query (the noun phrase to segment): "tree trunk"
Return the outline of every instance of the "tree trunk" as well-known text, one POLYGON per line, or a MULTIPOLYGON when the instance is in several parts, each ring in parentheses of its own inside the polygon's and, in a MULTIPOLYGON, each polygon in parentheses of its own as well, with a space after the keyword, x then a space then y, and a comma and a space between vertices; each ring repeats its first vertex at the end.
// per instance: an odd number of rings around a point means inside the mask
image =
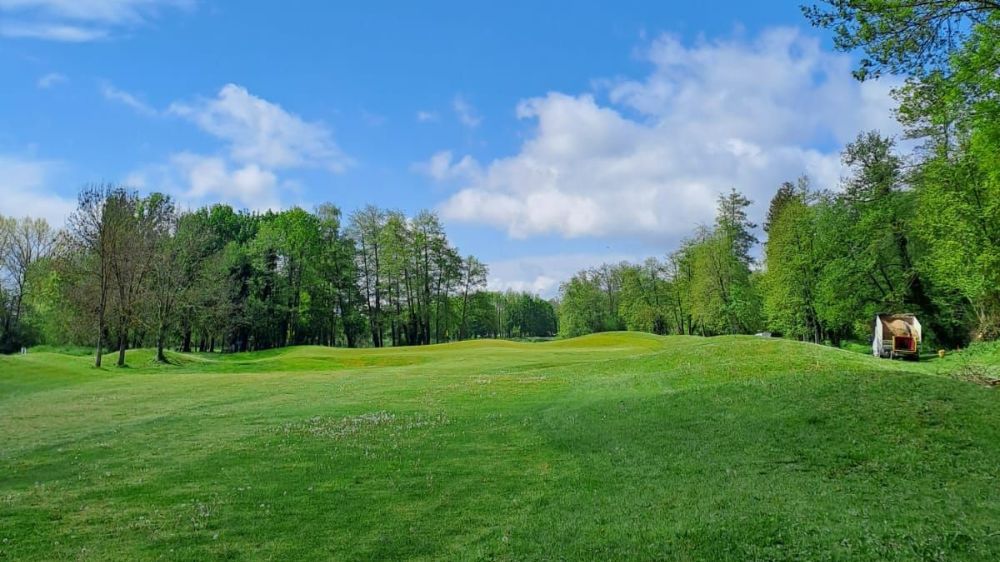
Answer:
POLYGON ((103 310, 99 314, 95 359, 95 367, 100 368, 102 364, 103 338, 104 328, 103 310))
POLYGON ((182 353, 190 353, 191 351, 192 335, 190 327, 186 327, 184 331, 182 346, 182 353))
POLYGON ((165 338, 166 331, 164 323, 160 322, 157 334, 157 348, 156 361, 162 363, 167 363, 164 352, 165 338))
POLYGON ((119 340, 118 351, 119 353, 117 363, 117 367, 124 367, 126 364, 125 358, 126 360, 127 337, 123 330, 119 335, 119 340))
POLYGON ((97 339, 95 357, 95 367, 100 368, 102 364, 103 341, 105 325, 105 317, 107 297, 107 291, 105 281, 102 277, 100 284, 100 290, 101 292, 99 300, 98 314, 97 339))
POLYGON ((459 334, 459 340, 465 340, 467 334, 466 323, 467 315, 468 293, 468 289, 467 287, 465 293, 463 297, 463 302, 459 334))

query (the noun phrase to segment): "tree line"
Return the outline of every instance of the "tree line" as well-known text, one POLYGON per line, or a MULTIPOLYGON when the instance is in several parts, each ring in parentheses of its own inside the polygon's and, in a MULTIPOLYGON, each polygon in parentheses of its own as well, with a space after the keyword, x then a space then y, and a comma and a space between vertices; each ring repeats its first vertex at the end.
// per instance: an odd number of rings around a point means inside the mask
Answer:
POLYGON ((735 190, 719 196, 716 222, 711 226, 703 226, 664 259, 651 258, 640 264, 606 264, 579 272, 560 287, 560 334, 568 337, 608 330, 636 330, 662 334, 711 335, 734 333, 751 333, 763 327, 759 282, 759 271, 755 271, 751 252, 758 240, 753 233, 756 225, 748 219, 747 209, 752 202, 735 190))
POLYGON ((920 315, 927 337, 943 346, 959 346, 971 340, 1000 339, 1000 73, 1000 3, 989 1, 935 0, 831 0, 802 8, 811 23, 833 30, 838 49, 864 51, 854 75, 863 81, 887 73, 906 76, 905 84, 894 92, 906 140, 919 144, 914 154, 900 155, 895 141, 874 131, 861 134, 842 151, 848 173, 839 186, 814 187, 806 176, 780 185, 771 201, 763 228, 766 238, 759 256, 752 256, 755 226, 745 218, 749 201, 735 191, 720 197, 715 225, 701 228, 665 259, 636 264, 608 264, 579 273, 561 287, 560 326, 564 336, 618 328, 681 334, 724 334, 769 331, 792 338, 837 344, 846 339, 867 339, 875 312, 908 311, 920 315))
POLYGON ((297 207, 279 212, 251 213, 220 204, 183 212, 169 196, 157 193, 146 196, 121 185, 97 185, 84 188, 64 229, 54 230, 44 220, 0 218, 0 320, 0 348, 6 352, 37 343, 94 345, 97 366, 106 350, 118 350, 118 365, 124 364, 126 349, 143 346, 156 347, 158 360, 166 361, 165 351, 245 351, 304 344, 348 347, 421 345, 479 337, 547 337, 557 333, 553 304, 531 294, 486 291, 487 267, 474 256, 464 256, 450 243, 436 214, 425 211, 409 218, 400 212, 368 206, 346 217, 332 204, 319 205, 312 213, 297 207))

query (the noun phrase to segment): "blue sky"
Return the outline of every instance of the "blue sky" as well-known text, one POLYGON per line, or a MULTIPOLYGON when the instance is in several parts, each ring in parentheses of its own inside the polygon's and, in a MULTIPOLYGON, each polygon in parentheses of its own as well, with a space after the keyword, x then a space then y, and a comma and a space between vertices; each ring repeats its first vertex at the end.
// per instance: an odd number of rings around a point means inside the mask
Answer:
POLYGON ((130 183, 145 191, 167 191, 189 206, 224 200, 239 207, 272 208, 333 202, 349 212, 367 203, 414 212, 424 207, 439 210, 456 245, 491 264, 491 286, 529 289, 550 297, 574 270, 603 261, 662 256, 699 224, 711 221, 715 195, 734 186, 753 197, 758 219, 779 181, 807 173, 822 187, 835 187, 841 171, 837 151, 858 132, 874 127, 895 134, 888 82, 858 84, 849 77, 850 57, 832 51, 827 37, 806 25, 795 2, 717 2, 712 5, 684 2, 455 2, 275 3, 210 0, 0 0, 0 213, 42 215, 60 224, 83 183, 105 180, 130 183))

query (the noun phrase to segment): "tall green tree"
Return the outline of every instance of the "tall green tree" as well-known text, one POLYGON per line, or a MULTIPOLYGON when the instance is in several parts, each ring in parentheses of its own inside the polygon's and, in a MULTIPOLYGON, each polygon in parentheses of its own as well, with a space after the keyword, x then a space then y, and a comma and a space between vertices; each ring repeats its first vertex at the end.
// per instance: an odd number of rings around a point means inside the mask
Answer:
POLYGON ((656 259, 651 258, 640 264, 623 264, 619 266, 621 283, 619 311, 625 326, 628 330, 644 331, 659 334, 668 334, 672 328, 670 310, 672 293, 669 281, 665 277, 665 266, 656 259))
POLYGON ((751 266, 755 263, 749 252, 757 241, 753 231, 757 226, 748 219, 747 209, 752 202, 734 189, 728 193, 719 195, 715 227, 701 229, 691 246, 691 314, 705 333, 751 333, 760 327, 761 312, 759 295, 751 282, 751 266))
POLYGON ((373 345, 382 348, 384 333, 382 311, 383 292, 384 288, 381 276, 382 270, 382 244, 384 238, 382 232, 386 224, 386 215, 384 211, 370 205, 350 216, 349 234, 359 246, 357 257, 365 308, 373 345))
POLYGON ((32 272, 41 262, 48 259, 55 249, 57 239, 55 233, 44 219, 36 219, 25 217, 17 220, 0 217, 0 306, 0 350, 12 350, 33 343, 33 336, 29 334, 29 323, 25 321, 27 303, 30 299, 32 272))
POLYGON ((459 339, 466 339, 468 331, 469 303, 472 296, 486 285, 488 270, 487 266, 472 255, 468 255, 463 259, 461 267, 461 296, 462 300, 461 307, 461 316, 459 330, 459 339))
POLYGON ((206 270, 206 261, 212 256, 213 246, 209 239, 211 233, 206 222, 197 214, 179 214, 169 208, 164 215, 164 229, 159 233, 161 237, 156 243, 156 253, 153 260, 150 282, 148 315, 156 335, 156 359, 160 362, 166 362, 165 350, 170 333, 177 325, 183 313, 191 314, 196 295, 193 293, 206 270))
POLYGON ((815 242, 817 231, 816 210, 812 205, 813 196, 807 178, 800 178, 796 185, 787 182, 781 186, 771 202, 766 229, 768 237, 765 247, 765 260, 766 272, 762 280, 763 306, 769 328, 788 337, 811 340, 818 344, 825 340, 827 332, 819 317, 816 304, 818 286, 823 264, 818 255, 815 242))
POLYGON ((621 329, 621 323, 615 307, 616 297, 613 292, 617 286, 611 280, 610 265, 598 269, 579 272, 560 286, 559 330, 561 336, 570 337, 599 332, 621 329), (607 273, 601 274, 603 268, 607 273))
POLYGON ((76 299, 79 309, 92 318, 95 337, 95 367, 101 367, 107 327, 108 302, 112 284, 112 262, 115 258, 115 253, 122 244, 119 239, 128 233, 122 217, 127 215, 116 208, 129 198, 128 192, 122 187, 106 184, 87 186, 79 195, 77 208, 68 219, 68 239, 70 246, 69 259, 65 261, 73 281, 73 289, 71 293, 76 299))
POLYGON ((124 366, 132 332, 141 322, 142 302, 149 288, 148 281, 154 271, 155 261, 163 241, 167 239, 174 210, 173 202, 169 197, 155 193, 146 198, 140 197, 136 191, 121 189, 111 193, 104 211, 116 227, 117 235, 112 239, 109 264, 111 275, 111 289, 116 311, 116 327, 118 342, 118 367, 124 366))

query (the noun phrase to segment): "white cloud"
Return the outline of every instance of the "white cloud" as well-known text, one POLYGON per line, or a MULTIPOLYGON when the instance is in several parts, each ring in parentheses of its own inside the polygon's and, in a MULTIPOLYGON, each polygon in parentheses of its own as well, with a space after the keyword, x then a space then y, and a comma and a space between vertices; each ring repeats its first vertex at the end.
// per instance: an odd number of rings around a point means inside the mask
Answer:
POLYGON ((617 253, 575 253, 541 256, 528 256, 520 258, 489 261, 488 289, 502 291, 509 290, 530 292, 548 298, 557 296, 560 282, 567 280, 580 270, 604 263, 618 263, 624 261, 639 261, 636 256, 617 253))
POLYGON ((436 112, 424 110, 421 110, 416 113, 416 120, 421 123, 435 122, 439 119, 439 115, 436 112))
MULTIPOLYGON (((442 205, 444 217, 502 227, 514 239, 555 232, 566 237, 624 235, 676 240, 698 224, 712 221, 717 194, 735 186, 756 201, 754 212, 759 219, 778 183, 807 172, 822 187, 835 187, 841 172, 839 148, 860 131, 877 127, 887 134, 899 132, 891 116, 890 83, 856 83, 851 76, 849 58, 821 50, 818 40, 793 29, 771 29, 750 42, 738 39, 685 45, 669 35, 653 42, 647 54, 655 69, 646 79, 605 82, 610 104, 602 104, 593 96, 556 93, 523 101, 516 110, 519 118, 537 120, 537 128, 515 155, 490 161, 479 175, 468 177, 464 187, 442 205)), ((436 178, 452 179, 453 157, 439 159, 436 178)))
POLYGON ((453 109, 460 122, 465 126, 469 128, 476 128, 481 123, 482 119, 478 114, 475 108, 459 93, 453 100, 453 109))
POLYGON ((121 90, 106 82, 103 82, 100 87, 102 95, 108 100, 123 104, 142 115, 149 116, 154 116, 158 114, 157 110, 144 102, 131 93, 121 90))
POLYGON ((68 78, 63 74, 56 72, 51 72, 40 77, 37 82, 37 87, 41 89, 48 89, 60 84, 67 82, 68 78))
POLYGON ((107 30, 83 26, 62 24, 14 22, 6 21, 0 24, 0 36, 17 39, 22 38, 47 40, 74 43, 88 42, 106 38, 108 34, 107 30))
POLYGON ((38 16, 85 21, 116 23, 140 22, 154 15, 166 7, 191 8, 194 4, 194 0, 0 0, 0 11, 10 12, 33 13, 38 16))
POLYGON ((62 225, 75 207, 75 201, 52 193, 52 183, 59 165, 55 162, 23 158, 15 156, 0 154, 0 214, 16 217, 27 216, 45 218, 51 224, 57 226, 62 225))
POLYGON ((426 175, 437 181, 462 180, 476 180, 481 176, 482 171, 479 165, 472 157, 467 155, 458 161, 454 161, 452 151, 445 150, 434 154, 428 161, 417 163, 412 166, 413 170, 426 175))
POLYGON ((4 15, 4 22, 0 27, 0 35, 15 38, 28 38, 70 42, 85 42, 108 38, 116 29, 140 25, 155 17, 163 10, 169 8, 191 9, 196 0, 0 0, 0 14, 4 15))
MULTIPOLYGON (((294 181, 279 176, 279 171, 319 167, 332 172, 341 172, 352 162, 334 143, 331 132, 323 124, 307 122, 276 104, 253 95, 240 85, 228 84, 222 88, 216 98, 199 100, 193 103, 176 102, 170 105, 166 113, 184 118, 223 142, 220 152, 215 154, 200 154, 188 151, 174 152, 164 163, 142 167, 129 175, 127 183, 134 186, 161 191, 175 195, 183 204, 192 206, 223 201, 254 210, 278 209, 287 196, 300 190, 294 181)), ((117 101, 131 105, 131 97, 116 96, 117 101)))
POLYGON ((230 203, 238 207, 261 211, 282 208, 282 194, 292 190, 291 182, 281 181, 275 173, 256 164, 235 165, 223 156, 205 155, 185 151, 170 155, 165 163, 148 166, 134 171, 127 176, 124 183, 134 188, 150 191, 155 190, 171 194, 184 206, 194 207, 205 204, 220 202, 230 203))
POLYGON ((180 174, 187 188, 182 197, 200 202, 217 196, 225 200, 238 202, 248 208, 258 210, 280 207, 280 200, 276 191, 279 184, 277 176, 272 172, 262 168, 256 164, 249 164, 232 169, 224 159, 217 157, 208 157, 185 152, 173 155, 170 162, 180 174))
POLYGON ((336 145, 329 129, 321 123, 306 122, 296 115, 286 111, 280 106, 251 94, 242 86, 226 84, 215 99, 200 100, 193 104, 175 103, 170 106, 169 112, 189 120, 208 133, 229 143, 230 156, 236 161, 246 164, 254 163, 268 168, 323 167, 333 172, 343 172, 352 162, 336 145))

